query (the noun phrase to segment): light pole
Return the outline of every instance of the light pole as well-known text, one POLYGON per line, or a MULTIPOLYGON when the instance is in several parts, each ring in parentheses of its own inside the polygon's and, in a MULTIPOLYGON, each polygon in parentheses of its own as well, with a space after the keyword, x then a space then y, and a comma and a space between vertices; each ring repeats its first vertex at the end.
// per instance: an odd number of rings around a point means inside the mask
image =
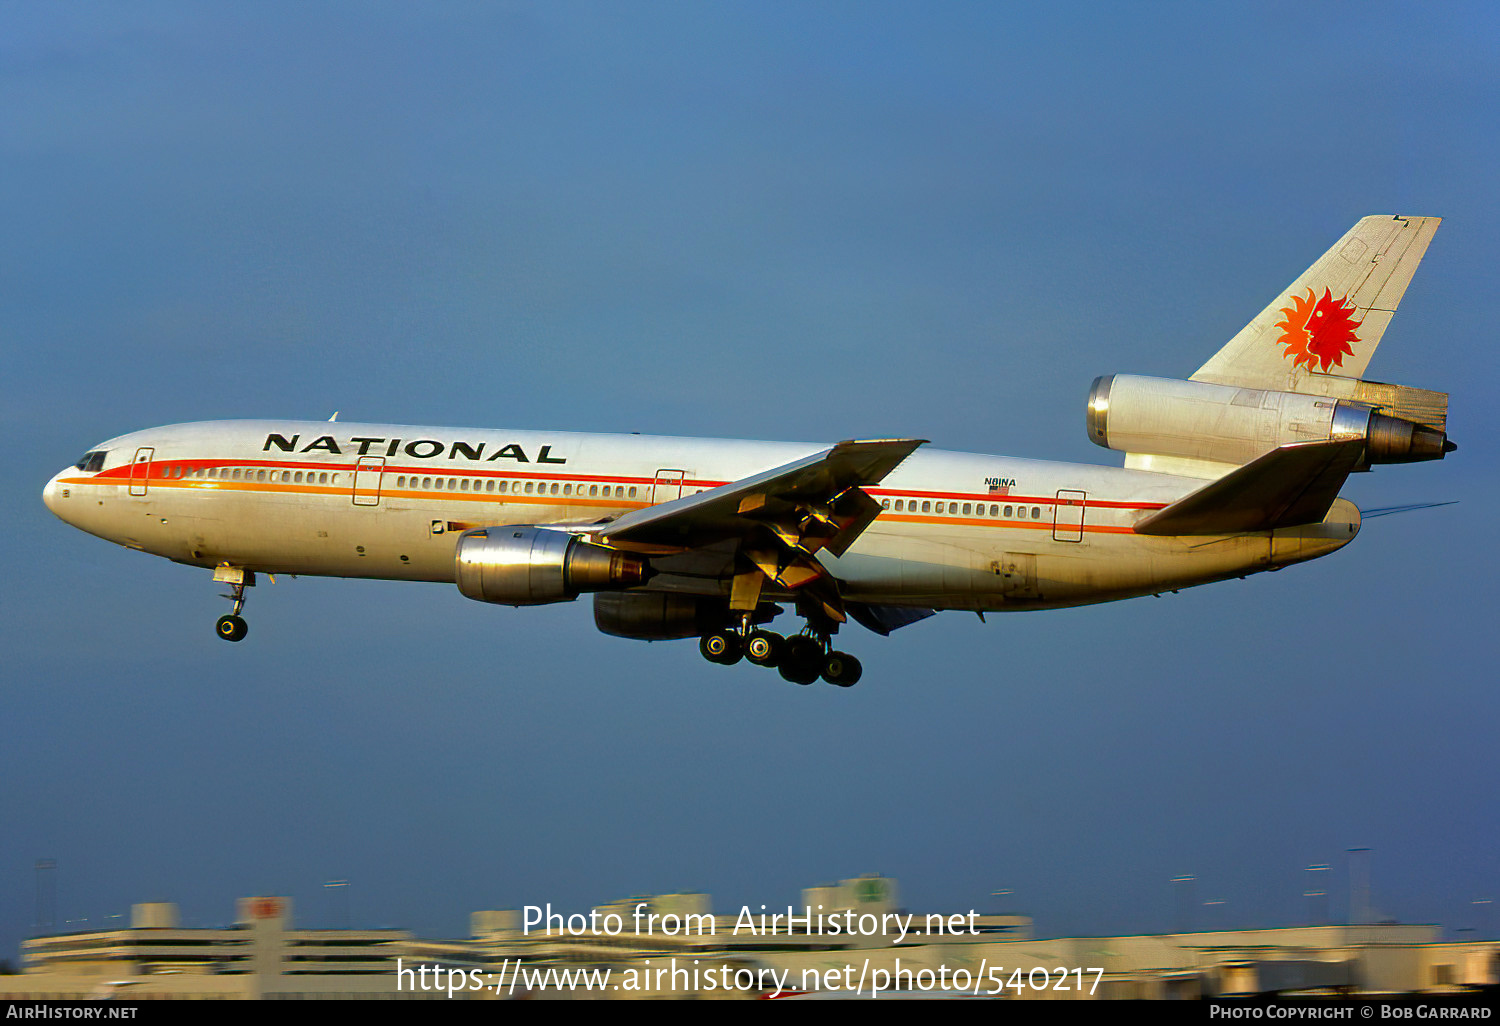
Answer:
POLYGON ((349 929, 349 913, 348 890, 350 884, 349 880, 331 880, 324 883, 324 888, 343 898, 340 903, 336 897, 333 902, 335 906, 335 921, 338 928, 349 929))
MULTIPOLYGON (((1326 886, 1319 886, 1320 878, 1308 875, 1309 888, 1303 894, 1309 901, 1308 910, 1310 925, 1326 925, 1328 921, 1328 894, 1326 886)), ((1310 874, 1331 871, 1331 864, 1314 864, 1306 867, 1306 871, 1310 874)))
POLYGON ((1350 857, 1350 919, 1351 925, 1365 925, 1369 917, 1369 859, 1370 848, 1352 848, 1347 850, 1350 857))
POLYGON ((1183 875, 1172 878, 1171 883, 1176 884, 1177 902, 1177 917, 1176 932, 1180 934, 1190 932, 1191 926, 1192 910, 1194 903, 1193 885, 1196 879, 1194 875, 1183 875))

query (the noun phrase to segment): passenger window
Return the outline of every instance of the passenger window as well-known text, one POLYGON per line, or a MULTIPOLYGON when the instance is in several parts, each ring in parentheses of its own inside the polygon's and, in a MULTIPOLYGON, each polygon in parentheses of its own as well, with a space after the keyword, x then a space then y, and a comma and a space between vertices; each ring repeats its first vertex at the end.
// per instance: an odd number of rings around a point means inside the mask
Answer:
POLYGON ((924 501, 922 504, 922 512, 926 513, 931 511, 931 501, 924 501))
POLYGON ((972 508, 970 503, 963 503, 963 514, 968 516, 971 512, 972 508))
POLYGON ((881 508, 884 510, 888 510, 892 507, 889 499, 883 499, 881 502, 881 508))
POLYGON ((999 509, 997 505, 990 505, 989 510, 989 514, 992 518, 999 515, 999 509))
POLYGON ((294 483, 301 484, 303 481, 303 472, 298 471, 294 473, 294 483))
POLYGON ((565 484, 563 488, 563 492, 564 496, 570 496, 572 493, 572 484, 565 484))
POLYGON ((1013 512, 1014 508, 1010 505, 1006 505, 1004 508, 1004 516, 1008 518, 1013 516, 1013 512))
POLYGON ((525 494, 534 494, 534 482, 528 481, 525 486, 525 494))
POLYGON ((497 489, 502 494, 507 492, 507 481, 502 480, 498 482, 497 489))
POLYGON ((1040 507, 1032 507, 1032 519, 1040 519, 1041 515, 1040 507))
POLYGON ((590 486, 590 490, 589 492, 590 496, 598 496, 598 485, 594 485, 590 486))
POLYGON ((559 494, 560 488, 561 487, 555 482, 550 485, 550 494, 555 495, 559 494))
POLYGON ((637 487, 630 487, 628 497, 633 498, 637 496, 637 487))

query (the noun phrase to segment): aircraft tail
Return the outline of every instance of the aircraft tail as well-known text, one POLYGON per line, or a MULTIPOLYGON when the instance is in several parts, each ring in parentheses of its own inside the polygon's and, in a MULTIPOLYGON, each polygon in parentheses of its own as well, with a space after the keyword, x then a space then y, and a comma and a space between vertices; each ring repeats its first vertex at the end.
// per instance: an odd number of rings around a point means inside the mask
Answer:
MULTIPOLYGON (((1109 375, 1095 380, 1088 403, 1087 428, 1094 443, 1126 453, 1126 468, 1208 479, 1219 478, 1281 447, 1354 438, 1364 440, 1356 470, 1374 464, 1440 459, 1456 447, 1446 438, 1447 393, 1370 381, 1362 376, 1441 220, 1435 217, 1398 217, 1382 215, 1363 218, 1188 380, 1109 375)), ((1279 472, 1291 464, 1277 461, 1270 465, 1279 472)))
POLYGON ((1360 380, 1440 222, 1441 218, 1379 215, 1363 218, 1193 375, 1190 380, 1242 387, 1325 395, 1344 395, 1350 390, 1318 379, 1360 380))

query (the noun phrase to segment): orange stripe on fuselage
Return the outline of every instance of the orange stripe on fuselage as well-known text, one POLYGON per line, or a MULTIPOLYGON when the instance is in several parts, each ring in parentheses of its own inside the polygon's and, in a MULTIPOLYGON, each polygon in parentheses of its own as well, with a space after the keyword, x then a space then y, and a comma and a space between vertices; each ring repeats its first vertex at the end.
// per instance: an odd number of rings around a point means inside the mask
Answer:
MULTIPOLYGON (((494 505, 507 504, 558 505, 627 510, 648 508, 653 504, 636 502, 624 503, 597 497, 467 491, 461 492, 388 488, 355 490, 350 486, 331 486, 248 481, 207 480, 178 478, 150 478, 148 489, 171 488, 275 494, 298 494, 343 497, 362 496, 453 502, 476 501, 494 505)), ((914 523, 941 526, 992 527, 1051 531, 1059 527, 1051 521, 902 514, 883 509, 877 520, 885 522, 914 523)), ((1125 526, 1086 524, 1062 525, 1062 529, 1096 533, 1134 534, 1133 528, 1125 526)), ((1088 506, 1129 509, 1160 509, 1163 504, 1089 503, 1088 506)), ((99 485, 103 473, 92 477, 59 479, 60 485, 99 485)), ((1028 504, 1045 505, 1047 500, 1026 500, 1028 504)), ((1023 505, 1022 500, 1008 496, 1012 505, 1023 505)), ((628 478, 600 478, 591 480, 632 480, 628 478)), ((343 465, 337 472, 354 472, 343 465)), ((887 493, 891 495, 939 493, 887 493)), ((434 476, 430 470, 426 474, 417 476, 434 476)))
MULTIPOLYGON (((657 478, 603 475, 543 473, 520 468, 508 468, 504 471, 463 467, 401 466, 385 464, 378 468, 360 468, 353 464, 341 463, 265 460, 173 460, 151 462, 152 468, 181 469, 186 472, 227 467, 338 473, 373 473, 454 478, 599 483, 654 486, 657 478)), ((1166 507, 1166 503, 1095 499, 1087 499, 1082 503, 1059 499, 1054 495, 995 494, 913 490, 907 491, 871 487, 864 490, 871 496, 910 499, 958 500, 996 505, 1079 505, 1085 508, 1155 511, 1166 507)), ((128 480, 132 464, 125 464, 83 479, 68 479, 62 483, 85 483, 101 479, 128 480)), ((222 485, 226 482, 163 477, 158 474, 147 479, 151 486, 176 482, 194 485, 222 485)), ((714 488, 731 482, 708 480, 684 480, 681 487, 714 488)), ((998 522, 987 518, 978 523, 989 524, 998 522)), ((392 489, 381 488, 381 494, 392 494, 392 489)), ((951 518, 932 521, 952 524, 951 518)), ((411 495, 429 495, 433 492, 415 492, 411 495)), ((342 493, 344 488, 332 489, 333 494, 342 493)), ((443 491, 443 498, 457 498, 443 491)), ((676 486, 678 482, 670 481, 666 487, 676 486)), ((485 496, 503 494, 484 492, 485 496)))

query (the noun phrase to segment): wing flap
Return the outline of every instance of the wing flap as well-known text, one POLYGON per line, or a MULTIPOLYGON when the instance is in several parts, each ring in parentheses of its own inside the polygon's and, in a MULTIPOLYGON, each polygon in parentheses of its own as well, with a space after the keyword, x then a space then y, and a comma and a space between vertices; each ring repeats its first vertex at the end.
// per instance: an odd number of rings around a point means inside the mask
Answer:
POLYGON ((1364 450, 1363 438, 1331 442, 1299 443, 1280 447, 1218 479, 1138 522, 1134 532, 1147 535, 1221 535, 1264 531, 1323 521, 1349 473, 1358 465, 1364 450))

